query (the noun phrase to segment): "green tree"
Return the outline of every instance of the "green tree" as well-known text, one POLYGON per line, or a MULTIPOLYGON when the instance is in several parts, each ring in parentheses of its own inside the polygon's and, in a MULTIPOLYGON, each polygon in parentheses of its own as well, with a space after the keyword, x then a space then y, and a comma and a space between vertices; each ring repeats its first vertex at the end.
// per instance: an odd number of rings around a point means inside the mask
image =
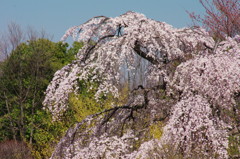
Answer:
POLYGON ((0 64, 0 119, 0 141, 12 139, 26 142, 34 148, 35 154, 39 158, 50 155, 47 151, 49 144, 55 140, 64 129, 64 123, 52 123, 50 114, 43 110, 42 102, 44 97, 44 92, 56 71, 73 60, 75 55, 82 46, 82 43, 74 43, 72 48, 68 49, 68 44, 60 42, 56 43, 50 41, 46 39, 40 39, 36 40, 33 40, 20 44, 16 48, 6 60, 0 64))

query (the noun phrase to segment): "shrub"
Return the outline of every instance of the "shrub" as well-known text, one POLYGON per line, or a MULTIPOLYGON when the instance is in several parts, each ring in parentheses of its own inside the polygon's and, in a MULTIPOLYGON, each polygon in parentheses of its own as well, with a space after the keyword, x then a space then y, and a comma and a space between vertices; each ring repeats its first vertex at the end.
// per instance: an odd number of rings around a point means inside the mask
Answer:
POLYGON ((31 155, 31 151, 27 145, 26 143, 12 140, 6 140, 8 141, 1 142, 0 145, 0 153, 1 159, 32 159, 33 157, 31 155))

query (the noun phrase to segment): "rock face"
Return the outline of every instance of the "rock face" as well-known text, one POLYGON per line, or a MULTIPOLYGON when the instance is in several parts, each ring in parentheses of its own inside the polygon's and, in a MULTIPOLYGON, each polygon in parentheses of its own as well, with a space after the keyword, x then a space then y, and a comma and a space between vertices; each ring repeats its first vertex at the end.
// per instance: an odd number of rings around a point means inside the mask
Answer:
POLYGON ((237 36, 215 44, 213 40, 201 27, 194 30, 188 28, 180 29, 175 29, 165 23, 155 22, 138 13, 128 12, 116 18, 97 17, 80 26, 71 28, 65 36, 72 34, 82 40, 89 40, 91 45, 87 44, 79 53, 76 61, 57 72, 46 92, 45 105, 53 115, 53 120, 60 120, 62 112, 68 110, 68 94, 72 92, 77 93, 82 90, 78 86, 78 80, 85 80, 100 83, 95 95, 96 99, 109 93, 118 98, 120 85, 126 74, 134 74, 128 77, 128 84, 131 85, 138 75, 136 86, 129 86, 130 90, 128 100, 123 104, 89 116, 85 119, 68 130, 57 146, 51 158, 108 158, 143 158, 217 158, 221 159, 239 157, 240 115, 240 38, 237 36), (119 31, 124 27, 124 32, 119 31), (139 81, 143 75, 144 79, 139 81), (138 68, 143 65, 142 69, 138 68))

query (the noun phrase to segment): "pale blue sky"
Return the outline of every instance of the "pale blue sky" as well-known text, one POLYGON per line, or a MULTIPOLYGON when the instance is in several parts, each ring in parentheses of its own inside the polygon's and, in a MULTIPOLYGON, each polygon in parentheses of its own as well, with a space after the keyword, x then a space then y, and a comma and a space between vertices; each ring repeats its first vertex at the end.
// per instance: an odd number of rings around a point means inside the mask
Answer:
POLYGON ((200 4, 198 0, 0 0, 0 32, 6 31, 7 26, 10 22, 14 22, 21 25, 24 28, 31 26, 37 30, 43 29, 48 33, 54 36, 53 40, 58 41, 68 28, 75 25, 78 25, 86 21, 90 18, 94 16, 100 15, 104 15, 110 17, 115 17, 128 11, 132 11, 139 12, 144 14, 148 17, 155 20, 167 22, 175 27, 183 27, 191 25, 191 20, 185 10, 191 11, 195 11, 196 13, 203 14, 204 10, 200 4))

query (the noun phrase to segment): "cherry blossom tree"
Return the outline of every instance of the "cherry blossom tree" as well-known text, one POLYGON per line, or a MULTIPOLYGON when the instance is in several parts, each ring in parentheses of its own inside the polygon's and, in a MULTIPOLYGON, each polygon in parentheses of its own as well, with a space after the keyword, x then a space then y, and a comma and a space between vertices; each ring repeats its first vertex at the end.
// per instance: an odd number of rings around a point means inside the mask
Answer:
POLYGON ((138 72, 139 66, 144 63, 145 66, 141 73, 144 73, 144 82, 136 84, 146 87, 154 87, 167 82, 172 75, 170 68, 174 69, 170 65, 177 61, 183 61, 194 56, 211 51, 205 46, 214 47, 214 42, 202 28, 190 28, 176 29, 165 23, 152 20, 147 18, 141 14, 132 12, 128 12, 116 18, 109 18, 101 16, 93 18, 81 25, 70 28, 63 37, 62 40, 65 40, 68 36, 72 36, 76 41, 85 41, 85 47, 78 52, 77 60, 57 72, 52 82, 46 92, 46 98, 44 103, 49 105, 54 105, 54 107, 47 107, 57 114, 66 108, 66 102, 68 98, 68 93, 78 89, 77 84, 77 79, 86 80, 100 83, 98 90, 95 95, 97 100, 103 94, 112 93, 116 98, 119 94, 119 89, 123 80, 127 78, 127 71, 131 76, 128 82, 134 82, 132 77, 138 72), (139 57, 141 60, 139 64, 139 57))
POLYGON ((238 34, 240 34, 240 4, 239 0, 199 0, 206 12, 206 16, 202 17, 193 13, 189 14, 193 21, 195 25, 199 22, 203 24, 203 25, 211 34, 217 38, 223 39, 228 36, 233 37, 238 34))
MULTIPOLYGON (((99 83, 95 96, 96 100, 108 94, 112 94, 117 99, 120 95, 120 91, 123 83, 134 84, 129 87, 129 100, 123 105, 119 106, 113 104, 112 108, 95 115, 106 114, 106 117, 98 117, 96 126, 91 134, 96 137, 90 143, 91 147, 82 147, 83 138, 71 139, 71 145, 68 139, 80 135, 75 133, 87 134, 88 130, 78 131, 83 124, 79 123, 75 128, 71 128, 58 145, 53 156, 58 156, 57 152, 66 152, 66 159, 69 154, 74 158, 81 156, 93 156, 102 157, 102 153, 98 148, 92 149, 96 145, 104 145, 105 154, 113 155, 107 150, 117 146, 117 156, 128 158, 147 158, 155 148, 147 145, 155 142, 159 150, 170 143, 176 143, 174 149, 187 157, 192 157, 191 151, 202 153, 204 157, 209 157, 210 153, 215 154, 220 158, 227 158, 228 140, 229 130, 239 131, 238 118, 239 112, 237 99, 240 91, 240 39, 238 35, 233 38, 227 37, 225 41, 218 43, 203 29, 199 27, 177 29, 165 23, 146 18, 142 13, 128 12, 114 18, 110 18, 102 16, 95 17, 81 25, 70 28, 63 37, 63 41, 70 36, 77 41, 84 41, 85 45, 78 53, 75 61, 56 72, 51 84, 47 88, 44 103, 45 107, 53 114, 53 120, 61 120, 62 113, 68 109, 68 97, 70 93, 77 93, 81 89, 78 85, 79 80, 99 83), (104 133, 100 135, 95 130, 109 122, 117 123, 116 119, 110 120, 118 110, 125 109, 130 111, 130 115, 124 115, 120 111, 118 115, 125 119, 117 119, 125 124, 126 119, 134 119, 133 112, 143 108, 152 109, 150 117, 153 123, 156 115, 155 108, 162 107, 160 96, 156 95, 161 89, 173 101, 169 107, 171 113, 163 119, 165 123, 161 139, 145 141, 138 150, 131 152, 123 150, 132 143, 125 142, 128 137, 121 135, 117 136, 104 133), (226 109, 232 111, 234 119, 225 114, 226 109), (141 77, 144 79, 135 81, 136 77, 141 77), (70 154, 67 153, 77 150, 80 150, 70 154), (135 95, 139 89, 141 93, 135 95)), ((86 120, 90 122, 94 120, 89 116, 86 120)), ((134 138, 131 132, 128 138, 134 138)), ((160 153, 154 156, 163 157, 160 153)), ((109 133, 114 129, 110 127, 109 133)))

